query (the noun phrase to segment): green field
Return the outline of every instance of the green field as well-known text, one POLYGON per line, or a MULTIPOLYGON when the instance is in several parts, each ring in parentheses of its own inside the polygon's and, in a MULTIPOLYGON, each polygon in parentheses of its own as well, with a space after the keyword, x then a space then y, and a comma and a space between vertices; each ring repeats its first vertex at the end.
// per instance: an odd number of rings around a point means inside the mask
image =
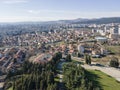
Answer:
POLYGON ((13 90, 13 87, 12 87, 7 90, 13 90))
POLYGON ((88 70, 87 72, 87 76, 88 76, 90 80, 92 80, 94 85, 100 87, 101 89, 102 90, 120 90, 120 82, 116 81, 115 79, 100 71, 96 70, 88 70))
POLYGON ((120 54, 120 46, 105 46, 107 50, 111 50, 110 51, 116 54, 120 54))

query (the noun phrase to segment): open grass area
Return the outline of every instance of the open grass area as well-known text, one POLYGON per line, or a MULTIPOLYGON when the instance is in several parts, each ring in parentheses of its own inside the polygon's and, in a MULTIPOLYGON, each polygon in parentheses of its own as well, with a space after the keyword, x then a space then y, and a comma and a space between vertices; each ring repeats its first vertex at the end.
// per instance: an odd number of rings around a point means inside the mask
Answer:
POLYGON ((59 79, 61 78, 58 77, 56 77, 54 78, 55 82, 59 82, 60 80, 59 79))
POLYGON ((13 87, 11 87, 7 90, 13 90, 13 87))
POLYGON ((105 46, 106 49, 111 51, 112 52, 116 54, 120 54, 120 46, 105 46))
POLYGON ((108 56, 100 58, 92 58, 92 62, 101 63, 99 64, 107 65, 110 61, 112 56, 110 55, 108 55, 108 56))
POLYGON ((84 62, 73 60, 71 61, 74 63, 82 64, 83 66, 84 62))
POLYGON ((88 76, 90 80, 92 80, 94 85, 100 87, 101 89, 102 90, 120 90, 120 82, 116 81, 115 79, 108 75, 100 71, 96 70, 87 70, 87 78, 88 76))
POLYGON ((108 64, 111 59, 112 56, 113 58, 113 56, 118 58, 119 60, 120 58, 120 46, 111 46, 105 45, 107 46, 103 46, 108 50, 112 52, 110 53, 114 53, 101 58, 92 58, 93 63, 94 62, 97 62, 104 65, 108 64))

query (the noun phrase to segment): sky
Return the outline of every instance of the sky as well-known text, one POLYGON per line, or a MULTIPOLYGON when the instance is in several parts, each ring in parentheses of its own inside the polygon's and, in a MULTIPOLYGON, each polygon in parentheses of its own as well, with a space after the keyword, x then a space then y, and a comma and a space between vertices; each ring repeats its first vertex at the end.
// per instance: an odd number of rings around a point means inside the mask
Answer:
POLYGON ((32 21, 47 21, 62 20, 66 20, 80 18, 88 18, 92 19, 93 18, 110 17, 120 17, 120 0, 0 0, 0 22, 15 22, 32 21))

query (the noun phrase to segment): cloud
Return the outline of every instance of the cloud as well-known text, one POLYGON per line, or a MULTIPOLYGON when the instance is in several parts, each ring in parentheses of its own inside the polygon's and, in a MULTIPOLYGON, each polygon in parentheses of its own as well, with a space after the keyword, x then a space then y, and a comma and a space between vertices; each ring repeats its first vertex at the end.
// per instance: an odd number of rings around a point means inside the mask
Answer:
POLYGON ((39 14, 43 11, 35 10, 29 10, 26 12, 33 14, 39 14))
POLYGON ((27 3, 29 1, 27 0, 3 0, 1 1, 5 4, 12 4, 23 3, 27 3))
POLYGON ((31 14, 36 14, 36 15, 44 13, 44 14, 46 13, 49 14, 47 13, 52 14, 80 14, 80 12, 76 11, 70 11, 58 10, 28 10, 27 12, 31 14))

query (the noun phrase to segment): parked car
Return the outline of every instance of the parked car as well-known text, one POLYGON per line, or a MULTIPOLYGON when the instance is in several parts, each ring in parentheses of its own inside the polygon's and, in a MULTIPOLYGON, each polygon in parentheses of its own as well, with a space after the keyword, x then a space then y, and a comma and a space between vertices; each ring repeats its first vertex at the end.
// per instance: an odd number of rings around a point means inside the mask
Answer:
POLYGON ((92 58, 101 58, 101 56, 99 55, 92 55, 92 58))

